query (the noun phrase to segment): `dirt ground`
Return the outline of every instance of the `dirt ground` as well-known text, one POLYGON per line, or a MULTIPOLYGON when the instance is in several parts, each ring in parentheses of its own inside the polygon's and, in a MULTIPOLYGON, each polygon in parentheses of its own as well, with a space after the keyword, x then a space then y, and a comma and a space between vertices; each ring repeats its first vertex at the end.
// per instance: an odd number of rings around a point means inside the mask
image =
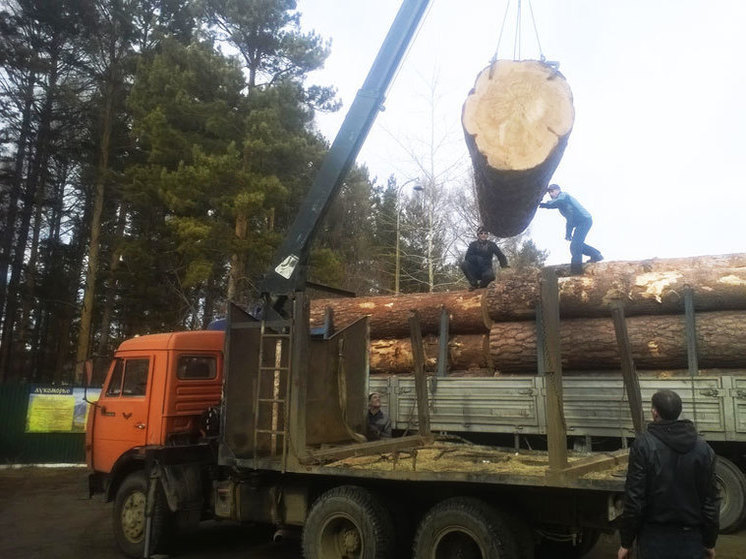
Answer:
MULTIPOLYGON (((114 540, 111 525, 111 504, 104 503, 100 497, 89 500, 87 496, 87 479, 85 468, 29 468, 0 470, 0 545, 0 557, 31 559, 120 559, 114 540)), ((172 556, 187 559, 297 559, 301 557, 298 540, 284 540, 277 543, 270 542, 271 532, 263 528, 239 527, 232 524, 209 522, 200 531, 182 537, 172 556)), ((721 536, 718 542, 717 555, 718 559, 740 559, 746 556, 746 528, 735 535, 721 536)), ((586 559, 603 559, 616 557, 618 542, 616 535, 605 535, 586 559)))

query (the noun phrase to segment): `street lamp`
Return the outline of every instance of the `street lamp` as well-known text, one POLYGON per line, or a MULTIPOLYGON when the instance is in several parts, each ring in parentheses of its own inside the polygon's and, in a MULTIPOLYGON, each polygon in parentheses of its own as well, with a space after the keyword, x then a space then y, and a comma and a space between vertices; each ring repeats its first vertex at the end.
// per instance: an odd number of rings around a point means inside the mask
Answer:
MULTIPOLYGON (((395 284, 394 293, 398 295, 400 291, 400 215, 403 207, 400 202, 401 193, 404 187, 413 182, 419 180, 419 176, 406 181, 396 188, 396 200, 397 210, 396 214, 395 249, 395 284)), ((413 187, 414 191, 419 192, 424 190, 424 188, 420 183, 416 183, 413 187)))

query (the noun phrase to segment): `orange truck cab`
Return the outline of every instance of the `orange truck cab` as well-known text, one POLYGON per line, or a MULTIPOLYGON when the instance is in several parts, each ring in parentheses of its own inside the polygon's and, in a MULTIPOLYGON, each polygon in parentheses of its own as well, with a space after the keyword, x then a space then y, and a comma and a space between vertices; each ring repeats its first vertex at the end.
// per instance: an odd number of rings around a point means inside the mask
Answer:
POLYGON ((165 446, 195 442, 205 434, 205 422, 210 410, 221 401, 224 332, 220 331, 189 331, 140 336, 123 342, 115 353, 98 401, 87 417, 86 452, 87 463, 92 473, 90 479, 90 494, 106 491, 108 501, 113 497, 121 480, 132 472, 143 468, 144 449, 155 446, 165 446))

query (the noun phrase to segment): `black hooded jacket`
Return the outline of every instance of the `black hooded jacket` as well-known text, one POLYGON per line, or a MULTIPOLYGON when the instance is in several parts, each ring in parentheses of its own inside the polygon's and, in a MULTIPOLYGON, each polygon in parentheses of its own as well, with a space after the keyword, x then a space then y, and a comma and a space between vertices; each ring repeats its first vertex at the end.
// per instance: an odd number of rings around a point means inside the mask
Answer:
POLYGON ((625 489, 625 503, 620 532, 622 546, 629 549, 643 524, 653 524, 696 527, 701 530, 705 547, 714 548, 719 527, 719 502, 714 473, 715 455, 711 447, 697 434, 694 424, 690 420, 661 421, 648 424, 648 430, 635 440, 630 450, 628 470, 625 489))

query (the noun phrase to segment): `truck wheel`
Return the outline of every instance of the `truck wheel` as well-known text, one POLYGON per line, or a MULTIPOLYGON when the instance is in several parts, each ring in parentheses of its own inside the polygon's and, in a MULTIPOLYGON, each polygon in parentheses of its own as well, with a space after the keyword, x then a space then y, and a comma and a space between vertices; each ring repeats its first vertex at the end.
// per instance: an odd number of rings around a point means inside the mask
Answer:
POLYGON ((746 478, 739 468, 731 461, 722 457, 717 456, 715 471, 716 482, 721 499, 720 508, 720 532, 729 533, 737 531, 746 516, 746 478))
MULTIPOLYGON (((113 525, 115 538, 118 546, 125 555, 136 558, 143 557, 146 520, 145 514, 146 510, 147 480, 144 472, 140 471, 131 474, 123 481, 116 494, 113 511, 113 525)), ((163 551, 170 523, 170 513, 160 484, 155 493, 151 530, 150 552, 163 551)))
POLYGON ((485 503, 475 498, 454 497, 435 505, 425 516, 420 523, 415 539, 413 559, 448 559, 456 557, 464 559, 512 559, 519 556, 515 541, 512 536, 509 526, 500 513, 485 503))
POLYGON ((341 486, 323 493, 313 505, 303 530, 302 539, 303 552, 306 559, 389 559, 394 556, 394 527, 389 513, 376 496, 363 488, 355 486, 341 486))

